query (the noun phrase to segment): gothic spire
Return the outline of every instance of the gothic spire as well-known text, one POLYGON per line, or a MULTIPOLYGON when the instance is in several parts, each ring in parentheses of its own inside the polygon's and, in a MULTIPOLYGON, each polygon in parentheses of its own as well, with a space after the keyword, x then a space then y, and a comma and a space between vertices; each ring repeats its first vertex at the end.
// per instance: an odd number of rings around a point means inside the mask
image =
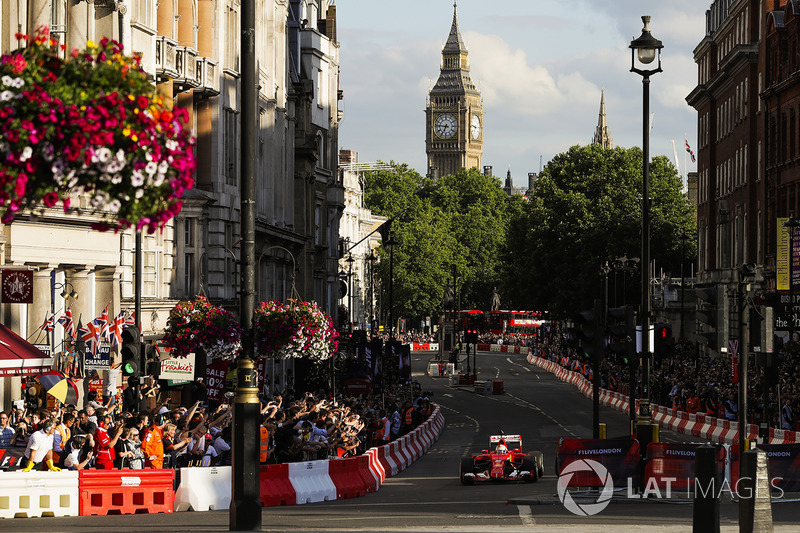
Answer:
POLYGON ((458 53, 467 51, 466 46, 461 35, 458 23, 457 12, 457 3, 454 1, 454 12, 452 25, 448 39, 444 47, 443 52, 451 52, 458 53))
POLYGON ((593 139, 592 144, 598 144, 604 148, 613 148, 613 141, 609 135, 606 119, 606 115, 604 95, 604 87, 601 91, 601 99, 598 123, 593 139))

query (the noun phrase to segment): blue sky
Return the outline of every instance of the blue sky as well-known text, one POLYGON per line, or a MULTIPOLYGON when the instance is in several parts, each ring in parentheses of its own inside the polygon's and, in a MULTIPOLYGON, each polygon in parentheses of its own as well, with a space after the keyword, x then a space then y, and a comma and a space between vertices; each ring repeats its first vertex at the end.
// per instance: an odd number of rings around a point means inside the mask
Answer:
MULTIPOLYGON (((510 164, 515 184, 526 185, 527 173, 540 171, 540 155, 544 164, 573 145, 591 143, 598 116, 601 88, 605 88, 607 120, 615 146, 642 146, 642 77, 630 72, 630 41, 642 33, 641 15, 650 15, 652 34, 663 42, 663 72, 651 78, 650 105, 654 116, 651 138, 651 155, 666 155, 673 161, 672 138, 677 145, 679 166, 684 174, 684 134, 696 153, 696 114, 684 99, 696 85, 697 71, 692 52, 705 35, 705 12, 711 0, 610 0, 509 0, 502 2, 479 0, 458 0, 459 25, 469 51, 471 77, 480 88, 485 103, 483 165, 492 165, 496 176, 504 177, 510 164)), ((442 49, 449 32, 453 11, 453 0, 337 0, 337 7, 344 117, 340 132, 340 148, 356 150, 361 161, 393 161, 405 163, 425 174, 425 105, 427 92, 438 76, 442 49)), ((687 160, 689 172, 697 167, 687 160)))

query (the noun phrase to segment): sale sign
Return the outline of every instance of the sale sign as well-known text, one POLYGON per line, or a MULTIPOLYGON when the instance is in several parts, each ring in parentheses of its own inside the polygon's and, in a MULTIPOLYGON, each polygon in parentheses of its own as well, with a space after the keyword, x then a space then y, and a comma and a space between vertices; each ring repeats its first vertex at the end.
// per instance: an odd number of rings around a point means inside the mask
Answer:
POLYGON ((221 361, 207 365, 206 372, 206 381, 207 389, 206 393, 208 401, 215 401, 219 402, 223 401, 224 397, 227 370, 229 365, 227 361, 221 361))

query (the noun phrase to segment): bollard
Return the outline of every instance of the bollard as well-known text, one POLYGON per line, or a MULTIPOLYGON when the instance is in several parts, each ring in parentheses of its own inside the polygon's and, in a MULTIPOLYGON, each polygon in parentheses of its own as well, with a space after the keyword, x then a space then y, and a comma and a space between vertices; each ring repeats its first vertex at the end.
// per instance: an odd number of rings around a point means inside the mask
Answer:
POLYGON ((708 445, 702 445, 697 448, 695 458, 695 482, 693 510, 693 533, 720 533, 720 518, 718 492, 716 485, 716 450, 714 446, 708 445))
POLYGON ((769 477, 767 453, 762 450, 755 449, 744 453, 741 458, 743 475, 739 482, 737 489, 739 496, 739 532, 744 533, 771 533, 773 529, 771 506, 771 489, 769 477))

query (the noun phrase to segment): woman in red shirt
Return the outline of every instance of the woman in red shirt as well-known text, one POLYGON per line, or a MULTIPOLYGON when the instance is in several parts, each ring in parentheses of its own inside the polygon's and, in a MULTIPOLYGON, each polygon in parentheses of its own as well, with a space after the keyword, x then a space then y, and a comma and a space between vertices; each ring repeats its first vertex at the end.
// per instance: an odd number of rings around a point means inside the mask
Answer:
POLYGON ((95 432, 94 436, 95 444, 94 448, 95 466, 98 469, 114 469, 115 447, 123 430, 122 422, 115 426, 112 425, 112 419, 111 415, 105 414, 98 417, 98 427, 95 432), (113 439, 109 434, 109 430, 114 432, 113 439))

